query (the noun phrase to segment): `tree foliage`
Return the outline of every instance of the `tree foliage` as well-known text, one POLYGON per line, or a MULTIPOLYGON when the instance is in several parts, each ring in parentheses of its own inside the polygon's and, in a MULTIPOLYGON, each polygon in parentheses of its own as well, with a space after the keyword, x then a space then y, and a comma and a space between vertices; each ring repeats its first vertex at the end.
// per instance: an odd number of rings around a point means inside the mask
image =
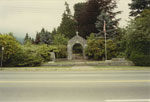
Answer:
POLYGON ((74 12, 75 10, 74 15, 75 20, 79 21, 80 19, 80 15, 82 14, 83 10, 84 8, 85 10, 86 3, 78 3, 74 5, 74 12))
POLYGON ((134 20, 131 24, 131 25, 128 30, 129 30, 127 38, 128 40, 126 53, 128 58, 133 61, 136 65, 146 65, 150 66, 150 18, 149 20, 150 16, 150 10, 144 10, 139 17, 134 20))
MULTIPOLYGON (((77 22, 78 30, 80 35, 85 38, 91 34, 89 33, 98 33, 100 32, 96 29, 95 24, 97 20, 98 14, 99 16, 102 12, 103 11, 107 14, 109 15, 111 20, 116 18, 114 17, 119 13, 121 12, 114 12, 113 10, 117 7, 116 2, 116 0, 89 0, 84 4, 77 4, 79 5, 74 7, 76 7, 75 9, 77 9, 82 8, 80 12, 79 12, 79 10, 74 11, 76 12, 74 13, 77 14, 75 18, 76 18, 77 22), (77 12, 78 12, 80 13, 76 13, 77 12)), ((117 25, 118 21, 117 23, 116 21, 114 25, 117 25)))
POLYGON ((127 46, 126 48, 127 40, 127 36, 126 31, 127 33, 127 28, 118 28, 117 35, 115 38, 115 41, 117 45, 117 54, 118 52, 117 57, 121 57, 122 59, 122 57, 125 58, 126 57, 126 53, 125 53, 127 46))
POLYGON ((29 43, 27 42, 31 42, 32 44, 32 39, 27 32, 24 39, 24 44, 29 43))
POLYGON ((97 20, 95 24, 97 29, 99 32, 97 35, 97 36, 104 37, 104 25, 105 27, 107 38, 110 38, 108 39, 116 37, 118 27, 117 26, 117 21, 118 23, 119 19, 111 19, 111 17, 108 13, 107 15, 103 10, 101 13, 97 18, 97 20), (105 21, 105 26, 104 24, 105 21))
POLYGON ((76 32, 75 28, 76 28, 75 24, 76 24, 74 19, 72 15, 71 16, 71 12, 69 8, 69 5, 66 1, 65 3, 66 9, 62 16, 62 20, 60 25, 57 29, 57 33, 63 34, 66 36, 64 37, 71 38, 76 34, 76 32))
MULTIPOLYGON (((2 50, 1 49, 3 47, 4 47, 4 51, 2 52, 4 52, 3 56, 4 56, 3 62, 6 64, 10 63, 8 61, 12 56, 16 54, 16 53, 19 49, 20 45, 13 36, 12 36, 5 34, 1 34, 0 36, 0 54, 2 50)), ((2 57, 1 53, 0 56, 1 57, 2 57)))
POLYGON ((35 38, 35 42, 33 43, 37 44, 40 44, 40 35, 41 34, 37 33, 35 38))
POLYGON ((0 60, 2 56, 1 54, 2 52, 1 48, 3 47, 5 48, 3 52, 4 52, 3 57, 4 55, 3 65, 7 67, 10 66, 10 67, 14 67, 31 66, 38 66, 42 64, 44 62, 50 61, 51 60, 50 55, 50 51, 49 47, 46 46, 48 45, 34 45, 31 43, 29 43, 29 42, 24 45, 22 45, 16 41, 16 40, 13 36, 6 34, 0 34, 0 60))
POLYGON ((9 65, 6 66, 10 66, 13 67, 11 66, 18 67, 27 67, 31 66, 29 67, 40 66, 41 65, 43 61, 41 57, 37 55, 37 52, 31 47, 24 47, 22 46, 20 50, 18 50, 14 56, 8 61, 11 62, 9 65))
POLYGON ((52 42, 52 37, 51 33, 43 28, 42 29, 40 32, 37 32, 35 40, 35 44, 46 44, 50 45, 52 42))
POLYGON ((142 13, 143 10, 146 9, 150 9, 150 0, 132 0, 132 3, 129 4, 131 10, 130 15, 130 16, 134 16, 135 17, 142 13))
POLYGON ((150 58, 150 22, 149 24, 150 20, 150 10, 145 10, 138 16, 140 17, 138 17, 133 20, 131 20, 129 24, 125 30, 125 34, 122 38, 120 42, 122 43, 120 43, 122 50, 123 48, 126 55, 127 58, 134 62, 135 65, 144 66, 150 66, 150 60, 149 62, 150 58))
POLYGON ((58 58, 66 58, 67 56, 67 46, 65 45, 53 45, 49 46, 50 51, 55 53, 57 59, 58 58))
POLYGON ((51 33, 52 37, 53 40, 54 38, 54 37, 57 33, 57 32, 56 28, 54 28, 51 33))
POLYGON ((41 45, 35 46, 37 49, 36 48, 37 55, 41 57, 43 61, 43 62, 47 62, 51 60, 51 56, 50 49, 46 44, 41 45))
MULTIPOLYGON (((104 60, 105 56, 105 42, 103 38, 97 38, 93 35, 95 34, 91 34, 87 41, 88 41, 88 46, 86 51, 87 55, 90 59, 100 60, 104 60)), ((114 44, 113 40, 107 40, 107 49, 108 59, 110 59, 114 57, 116 57, 117 53, 116 48, 117 50, 116 46, 117 47, 115 43, 114 44)))
POLYGON ((62 34, 55 34, 53 40, 53 44, 56 45, 67 45, 68 41, 68 39, 62 34))
POLYGON ((40 38, 40 44, 48 44, 48 45, 52 43, 52 38, 51 33, 46 30, 43 28, 42 29, 40 33, 39 32, 40 38))

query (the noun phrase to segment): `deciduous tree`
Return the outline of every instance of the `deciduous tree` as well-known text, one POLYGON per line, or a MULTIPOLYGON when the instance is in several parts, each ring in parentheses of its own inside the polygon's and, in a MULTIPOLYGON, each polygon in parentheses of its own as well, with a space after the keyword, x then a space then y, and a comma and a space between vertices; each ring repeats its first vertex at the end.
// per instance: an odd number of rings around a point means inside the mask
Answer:
MULTIPOLYGON (((4 66, 8 64, 9 64, 9 63, 8 59, 9 61, 12 57, 12 56, 16 54, 16 53, 20 48, 20 44, 17 42, 15 38, 9 35, 5 34, 1 34, 0 37, 0 53, 1 53, 2 49, 1 51, 2 47, 4 47, 3 56, 4 59, 3 60, 4 66)), ((1 54, 0 54, 0 60, 2 56, 1 54)))

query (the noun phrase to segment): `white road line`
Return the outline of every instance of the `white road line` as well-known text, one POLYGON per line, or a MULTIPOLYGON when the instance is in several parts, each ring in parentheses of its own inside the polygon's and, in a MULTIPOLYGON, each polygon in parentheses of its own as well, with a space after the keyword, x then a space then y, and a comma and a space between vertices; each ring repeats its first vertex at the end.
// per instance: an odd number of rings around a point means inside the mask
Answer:
POLYGON ((105 102, 150 102, 150 99, 129 99, 127 100, 105 100, 105 102))
MULTIPOLYGON (((8 72, 4 72, 0 71, 0 73, 9 74, 11 74, 16 73, 14 74, 18 73, 21 74, 19 73, 23 74, 21 73, 26 74, 45 74, 43 73, 52 74, 61 74, 59 73, 64 74, 89 74, 88 71, 82 72, 74 72, 72 71, 71 73, 63 72, 54 72, 56 71, 52 72, 37 72, 39 71, 35 72, 30 71, 24 72, 10 72, 12 71, 8 72)), ((124 71, 101 71, 97 72, 99 71, 94 71, 90 72, 91 75, 91 73, 93 74, 98 73, 96 74, 106 73, 104 72, 109 73, 114 73, 115 72, 116 74, 121 72, 126 73, 150 73, 150 71, 149 70, 145 71, 140 70, 138 71, 128 71, 124 70, 124 71)), ((41 69, 45 69, 43 68, 41 68, 41 69)), ((19 67, 18 69, 20 69, 19 67)), ((47 67, 46 69, 48 69, 47 67)), ((66 69, 66 68, 65 67, 65 69, 66 69)), ((40 68, 39 68, 39 69, 40 69, 40 68)))
POLYGON ((150 80, 112 80, 98 81, 21 81, 17 80, 19 81, 0 81, 0 85, 2 83, 146 83, 144 82, 149 83, 150 81, 150 80))

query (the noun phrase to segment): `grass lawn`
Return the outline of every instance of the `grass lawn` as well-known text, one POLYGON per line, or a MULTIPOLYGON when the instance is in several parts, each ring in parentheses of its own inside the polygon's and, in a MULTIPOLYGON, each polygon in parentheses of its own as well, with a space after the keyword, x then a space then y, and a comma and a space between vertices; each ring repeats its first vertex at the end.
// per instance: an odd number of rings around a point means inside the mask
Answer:
POLYGON ((94 66, 95 68, 109 70, 149 70, 150 72, 150 67, 148 65, 147 67, 145 66, 141 67, 143 66, 94 66))
POLYGON ((5 68, 7 67, 0 68, 0 71, 110 71, 108 70, 113 71, 113 70, 118 71, 116 70, 121 71, 131 70, 135 71, 133 70, 141 71, 139 70, 143 71, 141 70, 146 71, 150 71, 150 67, 146 67, 132 66, 42 66, 40 67, 9 67, 5 68))
POLYGON ((141 68, 150 68, 150 66, 93 66, 96 68, 138 68, 136 69, 141 68))

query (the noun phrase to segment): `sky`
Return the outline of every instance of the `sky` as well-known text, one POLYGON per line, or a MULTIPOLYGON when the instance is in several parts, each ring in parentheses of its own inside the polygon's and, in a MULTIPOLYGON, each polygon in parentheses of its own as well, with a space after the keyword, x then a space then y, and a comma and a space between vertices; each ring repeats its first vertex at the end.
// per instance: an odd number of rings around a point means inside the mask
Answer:
MULTIPOLYGON (((58 27, 61 21, 62 15, 65 9, 64 3, 67 1, 69 4, 73 15, 73 5, 76 3, 80 2, 84 2, 87 0, 4 0, 0 0, 0 33, 7 33, 11 32, 17 37, 24 37, 26 33, 30 33, 28 34, 32 37, 35 37, 36 33, 37 32, 38 32, 43 28, 48 29, 46 30, 51 31, 54 29, 52 28, 58 27)), ((117 17, 122 19, 120 22, 120 26, 122 27, 126 25, 127 24, 126 21, 128 20, 129 16, 129 11, 128 3, 132 1, 130 0, 119 0, 117 6, 118 4, 118 8, 115 10, 119 10, 122 11, 122 14, 118 15, 117 17)))

